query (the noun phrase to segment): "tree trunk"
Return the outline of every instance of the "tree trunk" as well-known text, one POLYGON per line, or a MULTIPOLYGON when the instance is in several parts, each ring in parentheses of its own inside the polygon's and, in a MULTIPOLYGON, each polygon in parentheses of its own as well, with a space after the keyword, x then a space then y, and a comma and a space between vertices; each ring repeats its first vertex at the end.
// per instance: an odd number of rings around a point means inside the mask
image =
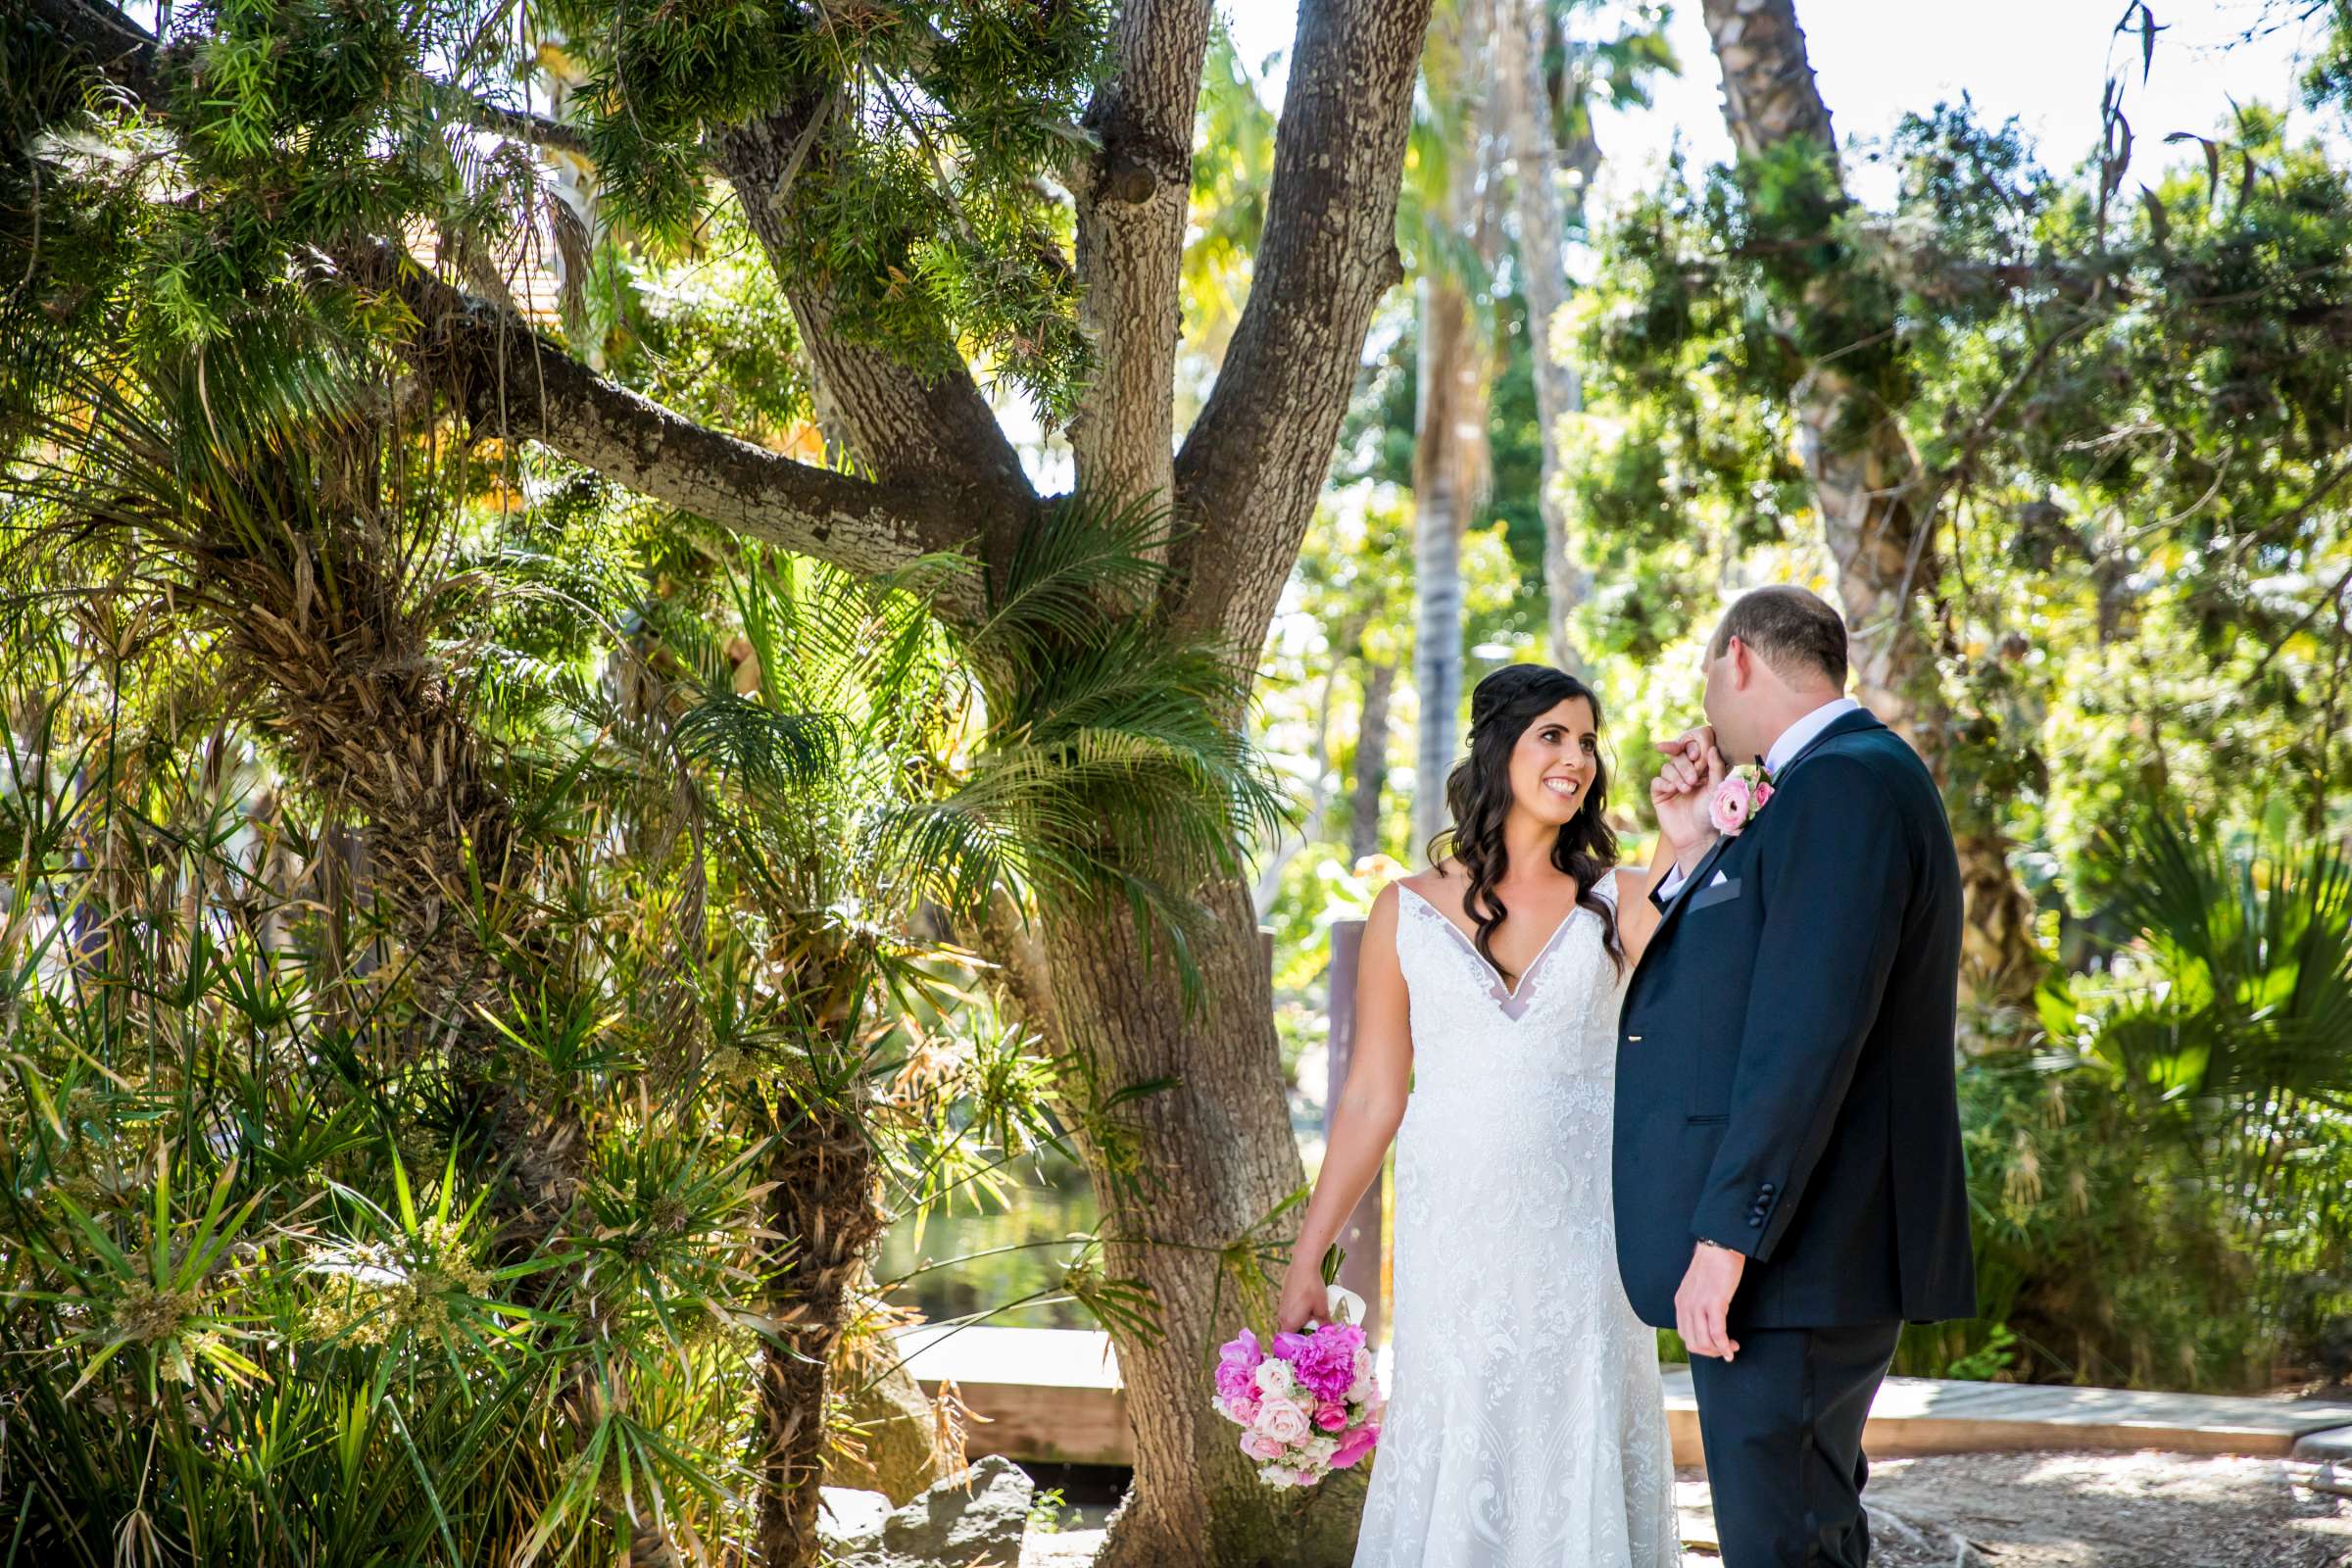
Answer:
POLYGON ((1563 421, 1583 409, 1582 379, 1573 364, 1556 350, 1553 331, 1567 296, 1564 240, 1567 212, 1556 185, 1563 165, 1580 174, 1578 202, 1599 164, 1598 147, 1588 134, 1565 160, 1552 132, 1553 108, 1543 66, 1550 23, 1544 0, 1507 0, 1496 31, 1495 72, 1500 93, 1503 135, 1513 159, 1520 270, 1539 420, 1541 463, 1540 510, 1544 529, 1544 566, 1551 658, 1560 667, 1579 672, 1585 662, 1570 633, 1571 613, 1590 595, 1591 581, 1572 547, 1563 473, 1563 421))
POLYGON ((1389 710, 1397 672, 1395 663, 1367 662, 1364 674, 1364 694, 1353 767, 1354 780, 1349 838, 1350 864, 1380 851, 1381 807, 1386 775, 1390 724, 1389 710))
MULTIPOLYGON (((1217 633, 1241 661, 1255 658, 1315 510, 1377 301, 1401 275, 1395 239, 1398 184, 1430 0, 1302 0, 1251 290, 1207 404, 1165 467, 1184 194, 1209 0, 1143 0, 1119 10, 1105 90, 1088 118, 1102 145, 1072 177, 1088 320, 1113 336, 1072 436, 1083 486, 1126 497, 1169 473, 1186 531, 1169 552, 1170 587, 1152 612, 1177 631, 1217 633)), ((1198 1017, 1178 1006, 1163 936, 1147 946, 1123 909, 1044 908, 1036 940, 990 921, 991 956, 1008 960, 1004 983, 1066 1049, 1094 1054, 1109 1089, 1173 1072, 1183 1087, 1135 1102, 1135 1172, 1089 1164, 1105 1196, 1132 1174, 1156 1184, 1151 1202, 1106 1209, 1113 1271, 1139 1278, 1161 1301, 1165 1338, 1119 1344, 1139 1444, 1137 1482, 1102 1561, 1112 1566, 1343 1562, 1350 1550, 1360 1481, 1338 1477, 1304 1499, 1259 1486, 1203 1397, 1213 1345, 1242 1321, 1238 1299, 1216 1294, 1216 1256, 1250 1238, 1286 1247, 1294 1232, 1251 1229, 1303 1180, 1282 1095, 1268 970, 1244 883, 1205 889, 1217 925, 1196 952, 1210 1001, 1198 1017)), ((789 289, 826 432, 871 467, 875 481, 790 460, 702 426, 602 378, 523 323, 430 277, 391 271, 392 244, 336 259, 359 276, 387 278, 419 320, 416 346, 478 417, 510 416, 516 429, 627 486, 734 529, 869 574, 967 542, 1000 573, 1038 515, 1038 498, 968 370, 923 376, 844 331, 821 289, 789 289)), ((705 134, 751 226, 785 277, 807 249, 789 197, 811 122, 830 106, 814 94, 705 134)), ((153 37, 101 0, 35 0, 84 54, 161 112, 153 37)), ((976 620, 982 606, 969 594, 941 602, 943 614, 976 620)))
MULTIPOLYGON (((2042 968, 2033 938, 2033 906, 2007 863, 2008 845, 1992 804, 1954 786, 1951 752, 1954 721, 1936 664, 1936 644, 1922 603, 1939 580, 1935 539, 1936 495, 1900 423, 1900 410, 1880 407, 1832 361, 1813 365, 1791 392, 1805 465, 1838 580, 1851 645, 1856 697, 1913 743, 1945 787, 1967 896, 1963 984, 1978 1001, 2022 1005, 2042 968)), ((1791 0, 1704 0, 1703 15, 1723 75, 1727 124, 1743 159, 1802 137, 1836 149, 1829 110, 1820 95, 1791 0)), ((1836 274, 1826 272, 1794 309, 1827 309, 1836 274)))
POLYGON ((1215 1346, 1243 1324, 1243 1280, 1220 1274, 1225 1252, 1250 1237, 1277 1251, 1268 1261, 1278 1270, 1288 1232, 1260 1227, 1269 1211, 1302 1185, 1268 1001, 1271 980, 1246 885, 1235 878, 1202 890, 1214 921, 1198 954, 1206 994, 1199 1015, 1185 1015, 1163 936, 1152 937, 1151 956, 1124 906, 1044 908, 1040 925, 1058 1027, 1073 1050, 1092 1051, 1105 1079, 1114 1085, 1176 1077, 1178 1086, 1143 1097, 1125 1108, 1147 1156, 1140 1170, 1114 1169, 1103 1149, 1085 1151, 1099 1200, 1108 1274, 1147 1280, 1158 1301, 1160 1334, 1116 1336, 1136 1446, 1134 1486, 1113 1526, 1100 1568, 1204 1562, 1218 1565, 1343 1564, 1351 1554, 1361 1481, 1344 1473, 1305 1494, 1264 1488, 1236 1446, 1236 1430, 1209 1408, 1205 1395, 1215 1346))
MULTIPOLYGON (((812 1568, 819 1560, 817 1526, 832 1362, 847 1319, 850 1293, 879 1238, 885 1217, 871 1136, 860 1115, 821 1103, 821 1093, 782 1135, 769 1161, 768 1228, 784 1241, 785 1263, 770 1289, 768 1307, 780 1342, 764 1347, 760 1387, 759 1560, 769 1568, 812 1568)), ((862 1078, 853 1072, 843 1093, 855 1094, 862 1078)))

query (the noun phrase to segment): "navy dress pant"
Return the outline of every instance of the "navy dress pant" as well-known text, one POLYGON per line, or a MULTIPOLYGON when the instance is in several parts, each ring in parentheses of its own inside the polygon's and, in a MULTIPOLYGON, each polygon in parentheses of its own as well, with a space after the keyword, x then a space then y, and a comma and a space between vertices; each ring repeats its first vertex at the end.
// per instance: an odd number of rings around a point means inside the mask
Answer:
POLYGON ((1860 1440, 1873 1398, 1890 1363, 1901 1324, 1886 1323, 1852 1327, 1794 1329, 1735 1328, 1737 1359, 1692 1356, 1692 1375, 1724 1568, 1866 1568, 1870 1536, 1860 1496, 1869 1472, 1860 1440))

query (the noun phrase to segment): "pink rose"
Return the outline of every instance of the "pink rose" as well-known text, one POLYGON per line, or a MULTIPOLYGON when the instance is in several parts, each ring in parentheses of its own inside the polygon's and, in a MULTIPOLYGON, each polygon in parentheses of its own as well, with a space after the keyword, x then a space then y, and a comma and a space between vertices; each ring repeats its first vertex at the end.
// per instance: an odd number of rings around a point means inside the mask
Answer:
POLYGON ((1284 1451, 1284 1445, 1254 1431, 1242 1433, 1240 1440, 1241 1450, 1250 1459, 1262 1462, 1279 1458, 1284 1451))
POLYGON ((1348 1421, 1348 1412, 1345 1404, 1337 1401, 1325 1401, 1317 1407, 1313 1417, 1315 1425, 1325 1432, 1336 1432, 1345 1427, 1348 1421))
POLYGON ((1728 836, 1740 834, 1751 815, 1755 805, 1752 787, 1746 779, 1736 776, 1725 778, 1717 790, 1710 805, 1710 821, 1718 831, 1728 836))
POLYGON ((1762 809, 1773 794, 1773 787, 1768 781, 1758 781, 1754 787, 1751 813, 1762 809))
POLYGON ((1309 1422, 1306 1412, 1295 1401, 1277 1396, 1267 1396, 1261 1403, 1252 1424, 1254 1430, 1284 1446, 1302 1441, 1309 1433, 1309 1422))
POLYGON ((1380 1430, 1377 1424, 1369 1423, 1348 1433, 1341 1440, 1329 1462, 1333 1469, 1351 1467, 1376 1446, 1380 1430))

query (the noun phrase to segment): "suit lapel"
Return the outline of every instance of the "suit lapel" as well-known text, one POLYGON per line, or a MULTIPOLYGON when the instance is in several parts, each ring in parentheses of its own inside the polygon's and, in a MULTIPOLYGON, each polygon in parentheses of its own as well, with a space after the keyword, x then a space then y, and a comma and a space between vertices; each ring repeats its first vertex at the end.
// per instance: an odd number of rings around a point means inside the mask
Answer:
MULTIPOLYGON (((1701 888, 1721 858, 1745 835, 1721 835, 1662 910, 1659 923, 1644 951, 1643 963, 1662 947, 1671 927, 1695 891, 1701 888)), ((1844 713, 1826 726, 1773 775, 1775 793, 1784 788, 1789 775, 1827 742, 1839 736, 1886 727, 1865 708, 1844 713)))
POLYGON ((1695 889, 1703 885, 1703 880, 1713 869, 1718 861, 1737 841, 1738 835, 1719 835, 1707 853, 1669 900, 1665 908, 1661 913, 1661 932, 1665 921, 1671 918, 1695 889))

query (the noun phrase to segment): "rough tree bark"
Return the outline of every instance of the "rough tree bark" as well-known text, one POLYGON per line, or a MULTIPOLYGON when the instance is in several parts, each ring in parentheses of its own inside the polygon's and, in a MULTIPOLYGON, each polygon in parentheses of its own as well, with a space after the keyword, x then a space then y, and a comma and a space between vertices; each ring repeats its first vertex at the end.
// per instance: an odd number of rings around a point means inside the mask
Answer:
MULTIPOLYGON (((2023 1004, 2041 968, 2032 932, 2033 906, 2008 866, 2006 838, 1990 811, 1952 787, 1953 721, 1936 664, 1936 640, 1922 604, 1936 585, 1936 486, 1907 438, 1898 409, 1869 406, 1869 393, 1826 360, 1811 367, 1792 392, 1803 453, 1849 630, 1857 697, 1913 743, 1947 786, 1968 901, 1963 982, 1979 1001, 2023 1004)), ((1703 16, 1724 79, 1726 122, 1743 158, 1803 138, 1836 152, 1836 140, 1790 0, 1704 0, 1703 16)), ((1827 275, 1796 309, 1829 308, 1819 292, 1837 286, 1827 275)))
MULTIPOLYGON (((1251 291, 1207 403, 1171 460, 1171 404, 1184 206, 1209 0, 1135 0, 1118 14, 1113 67, 1088 119, 1102 146, 1068 180, 1078 202, 1078 262, 1100 370, 1071 431, 1081 487, 1123 498, 1164 489, 1184 522, 1161 602, 1141 609, 1177 630, 1223 637, 1235 659, 1253 663, 1315 508, 1377 300, 1401 277, 1394 225, 1412 94, 1431 0, 1303 0, 1251 291)), ((1118 1343, 1137 1443, 1135 1486, 1112 1531, 1106 1565, 1341 1563, 1350 1555, 1357 1487, 1336 1482, 1299 1500, 1261 1488, 1201 1395, 1205 1351, 1238 1318, 1229 1285, 1219 1310, 1219 1256, 1302 1184, 1282 1087, 1267 970, 1246 884, 1236 877, 1200 890, 1215 925, 1196 950, 1207 1003, 1193 1012, 1181 1006, 1162 939, 1147 945, 1125 911, 1048 907, 1026 928, 1000 910, 983 935, 1015 995, 1053 1039, 1092 1054, 1110 1087, 1174 1076, 1181 1087, 1133 1102, 1144 1165, 1159 1186, 1147 1205, 1106 1207, 1107 1267, 1145 1282, 1159 1299, 1161 1336, 1118 1343)), ((495 303, 466 298, 378 246, 338 256, 339 263, 399 288, 422 323, 414 348, 461 385, 466 411, 715 522, 865 572, 961 542, 1001 572, 1041 505, 972 377, 961 369, 926 379, 841 333, 821 293, 790 290, 826 432, 874 472, 872 483, 794 463, 687 421, 599 376, 495 303)), ((763 248, 778 257, 798 245, 782 196, 795 174, 802 131, 827 105, 805 101, 715 130, 713 151, 763 248)), ((160 112, 152 38, 102 0, 35 0, 160 112)), ((1099 1192, 1114 1185, 1089 1150, 1099 1192)), ((949 600, 950 617, 973 613, 972 602, 949 600)))

